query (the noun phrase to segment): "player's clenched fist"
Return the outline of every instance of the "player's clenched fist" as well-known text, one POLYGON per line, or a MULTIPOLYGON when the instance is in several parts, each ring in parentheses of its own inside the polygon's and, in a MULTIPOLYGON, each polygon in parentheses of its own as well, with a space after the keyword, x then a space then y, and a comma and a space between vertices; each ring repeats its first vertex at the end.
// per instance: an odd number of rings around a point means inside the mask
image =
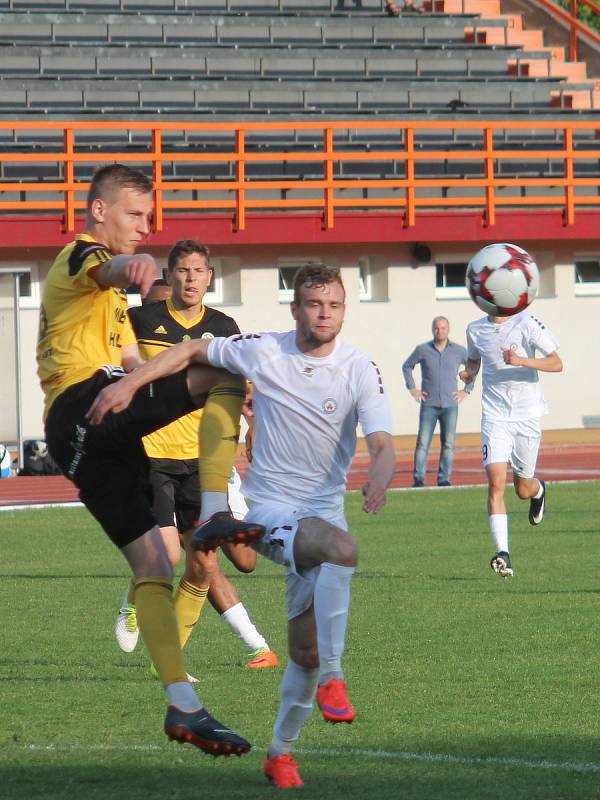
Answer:
POLYGON ((139 287, 141 298, 144 299, 148 293, 156 278, 158 273, 157 266, 154 257, 149 254, 143 253, 131 257, 127 265, 127 274, 131 285, 139 287))

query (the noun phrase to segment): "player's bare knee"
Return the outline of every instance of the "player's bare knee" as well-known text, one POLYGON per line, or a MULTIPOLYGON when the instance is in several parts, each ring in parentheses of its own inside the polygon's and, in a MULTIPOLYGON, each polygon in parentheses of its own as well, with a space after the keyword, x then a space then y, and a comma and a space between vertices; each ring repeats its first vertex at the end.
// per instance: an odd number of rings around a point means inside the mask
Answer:
POLYGON ((174 570, 168 558, 148 558, 141 561, 133 566, 133 573, 135 578, 159 576, 164 577, 173 578, 174 574, 174 570))
POLYGON ((358 549, 357 544, 353 537, 348 534, 343 533, 339 533, 333 537, 329 549, 330 558, 325 559, 333 563, 344 566, 356 566, 358 558, 358 549))
POLYGON ((514 485, 515 491, 517 495, 520 499, 528 499, 531 497, 531 493, 530 480, 521 478, 519 476, 515 476, 514 485))
POLYGON ((238 571, 247 574, 252 573, 256 567, 257 553, 250 547, 243 544, 224 544, 221 549, 225 555, 234 565, 238 571))
POLYGON ((129 564, 135 577, 163 576, 172 578, 174 571, 158 525, 151 529, 122 548, 122 552, 129 564))
POLYGON ((505 488, 505 483, 499 479, 490 479, 488 487, 488 494, 490 498, 497 498, 503 496, 505 488))

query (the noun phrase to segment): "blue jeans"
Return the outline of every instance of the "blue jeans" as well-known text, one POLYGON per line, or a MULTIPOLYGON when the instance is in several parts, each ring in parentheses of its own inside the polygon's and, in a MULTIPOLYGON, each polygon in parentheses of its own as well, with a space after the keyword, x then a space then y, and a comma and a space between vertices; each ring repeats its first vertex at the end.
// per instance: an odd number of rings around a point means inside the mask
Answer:
POLYGON ((437 480, 438 484, 450 481, 455 443, 455 438, 458 410, 458 406, 443 407, 428 406, 421 403, 420 408, 418 437, 414 457, 414 469, 413 476, 415 481, 424 482, 428 455, 431 439, 438 421, 440 426, 441 449, 437 480))

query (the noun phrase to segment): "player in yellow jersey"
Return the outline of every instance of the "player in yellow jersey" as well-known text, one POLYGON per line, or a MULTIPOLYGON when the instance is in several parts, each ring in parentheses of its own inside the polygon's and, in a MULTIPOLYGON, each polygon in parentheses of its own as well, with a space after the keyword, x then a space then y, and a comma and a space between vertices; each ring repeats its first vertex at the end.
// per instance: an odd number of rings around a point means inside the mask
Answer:
POLYGON ((214 755, 243 754, 251 745, 208 714, 186 676, 172 600, 172 566, 149 504, 148 461, 140 438, 201 406, 205 406, 200 435, 204 456, 202 469, 204 530, 217 542, 259 539, 264 531, 234 520, 228 512, 226 489, 236 447, 244 383, 223 370, 184 369, 141 390, 128 410, 108 414, 101 425, 90 426, 85 414, 101 389, 118 381, 141 359, 127 312, 126 286, 137 285, 143 298, 156 278, 156 264, 151 254, 133 254, 148 236, 153 205, 152 184, 146 176, 125 166, 114 163, 96 171, 89 190, 85 230, 59 253, 45 281, 37 355, 39 376, 45 395, 45 429, 50 453, 67 476, 77 485, 83 502, 128 561, 135 580, 135 599, 140 630, 167 692, 169 702, 164 728, 169 738, 189 742, 214 755))
MULTIPOLYGON (((203 410, 199 409, 144 438, 144 445, 151 464, 150 478, 154 492, 153 509, 174 569, 178 564, 181 552, 179 531, 185 546, 185 571, 175 592, 174 606, 179 628, 180 642, 184 647, 200 615, 206 598, 252 654, 246 666, 254 670, 278 665, 277 657, 252 622, 234 586, 220 569, 216 552, 204 553, 191 549, 191 538, 195 522, 200 514, 201 500, 198 476, 198 426, 203 410)), ((130 309, 129 313, 142 358, 146 360, 181 341, 193 338, 211 339, 217 336, 230 336, 240 332, 235 320, 221 312, 202 303, 213 276, 208 248, 192 240, 181 240, 174 245, 168 256, 167 279, 153 284, 152 295, 159 295, 156 302, 145 302, 142 306, 130 309)), ((137 644, 139 632, 131 583, 120 610, 115 627, 116 641, 125 652, 131 652, 137 644)), ((229 483, 229 503, 234 516, 244 517, 248 509, 238 488, 240 480, 235 471, 229 483)))

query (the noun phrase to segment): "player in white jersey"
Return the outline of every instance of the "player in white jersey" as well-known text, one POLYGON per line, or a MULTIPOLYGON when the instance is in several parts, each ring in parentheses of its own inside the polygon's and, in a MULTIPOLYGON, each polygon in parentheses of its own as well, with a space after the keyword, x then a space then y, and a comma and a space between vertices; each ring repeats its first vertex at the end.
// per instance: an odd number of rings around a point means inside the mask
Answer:
MULTIPOLYGON (((344 318, 345 292, 338 269, 312 264, 298 270, 291 309, 297 327, 289 333, 255 334, 186 342, 169 349, 120 382, 94 404, 91 417, 122 408, 139 386, 194 362, 232 369, 252 380, 256 433, 251 462, 242 490, 252 503, 247 520, 260 521, 268 530, 256 549, 286 568, 289 660, 281 687, 280 707, 264 766, 265 775, 280 789, 303 785, 291 751, 312 708, 315 693, 323 718, 331 723, 352 722, 356 713, 348 698, 341 665, 350 599, 350 583, 357 561, 357 544, 347 530, 343 506, 346 476, 355 450, 357 424, 361 425, 370 456, 368 479, 363 488, 363 511, 376 514, 384 505, 395 464, 389 404, 377 366, 365 355, 337 339, 344 318)), ((255 563, 256 551, 238 544, 230 549, 231 559, 247 572, 255 563)), ((194 535, 193 546, 204 550, 223 543, 194 535)))
POLYGON ((489 524, 496 551, 490 562, 493 570, 504 578, 513 576, 508 539, 508 520, 504 498, 507 462, 512 466, 514 487, 518 497, 530 501, 529 521, 533 526, 542 522, 546 504, 546 483, 534 477, 541 438, 540 417, 548 412, 537 372, 561 372, 562 362, 557 352, 558 342, 550 330, 536 318, 524 311, 509 317, 487 317, 470 323, 467 328, 467 366, 459 377, 466 383, 472 383, 483 363, 482 424, 483 463, 488 477, 488 506, 489 524))

